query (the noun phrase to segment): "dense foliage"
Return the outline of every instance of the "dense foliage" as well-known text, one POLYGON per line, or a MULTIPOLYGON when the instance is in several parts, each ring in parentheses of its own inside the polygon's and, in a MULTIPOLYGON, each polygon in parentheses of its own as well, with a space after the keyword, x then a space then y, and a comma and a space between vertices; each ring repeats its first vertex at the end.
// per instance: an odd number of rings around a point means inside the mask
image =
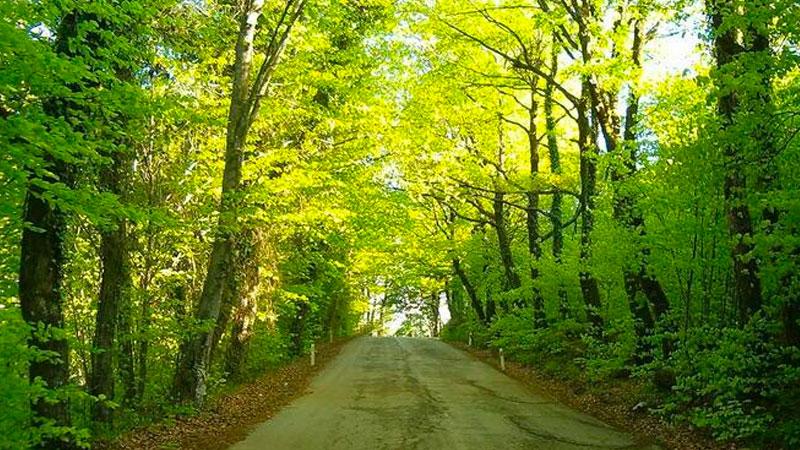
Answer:
POLYGON ((0 428, 5 448, 77 448, 135 426, 202 406, 207 396, 307 351, 312 342, 372 328, 384 331, 394 311, 405 311, 397 334, 427 334, 504 349, 509 356, 565 377, 596 381, 631 377, 649 385, 657 398, 650 412, 707 429, 716 437, 791 448, 800 445, 800 234, 800 65, 800 8, 795 0, 502 0, 498 1, 416 0, 141 0, 55 1, 6 0, 0 4, 0 382, 0 428), (442 327, 442 305, 451 319, 442 327))

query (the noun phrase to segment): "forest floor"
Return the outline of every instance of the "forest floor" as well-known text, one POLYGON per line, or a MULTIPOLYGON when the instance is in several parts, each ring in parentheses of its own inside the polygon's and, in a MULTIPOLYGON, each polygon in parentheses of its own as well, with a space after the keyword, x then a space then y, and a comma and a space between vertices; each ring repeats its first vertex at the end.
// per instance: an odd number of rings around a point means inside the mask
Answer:
MULTIPOLYGON (((607 382, 590 384, 579 380, 565 380, 548 374, 534 367, 507 360, 505 373, 536 391, 621 429, 627 430, 643 438, 648 438, 664 449, 685 450, 734 450, 738 448, 735 444, 717 442, 700 430, 692 429, 687 425, 668 423, 653 415, 648 413, 648 405, 652 405, 652 395, 647 394, 647 389, 642 383, 627 379, 617 379, 607 382)), ((474 348, 458 342, 447 342, 451 345, 500 370, 498 356, 491 350, 474 348)))
POLYGON ((298 358, 285 365, 269 371, 262 376, 235 388, 232 392, 224 394, 213 400, 210 406, 196 415, 171 419, 127 433, 114 442, 96 443, 92 448, 104 450, 171 450, 175 449, 196 450, 223 450, 244 438, 255 425, 270 419, 283 407, 306 392, 309 384, 316 374, 338 355, 339 351, 350 339, 317 345, 316 365, 312 367, 308 356, 298 358))

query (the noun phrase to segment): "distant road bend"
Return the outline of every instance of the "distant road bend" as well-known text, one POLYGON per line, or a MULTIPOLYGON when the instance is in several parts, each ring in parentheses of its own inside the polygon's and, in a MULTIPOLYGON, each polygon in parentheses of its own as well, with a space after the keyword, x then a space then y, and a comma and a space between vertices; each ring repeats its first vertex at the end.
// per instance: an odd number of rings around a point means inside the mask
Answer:
POLYGON ((272 419, 260 425, 243 441, 233 446, 231 450, 402 449, 657 449, 657 446, 637 444, 631 435, 615 429, 592 417, 575 411, 537 394, 493 368, 437 340, 405 338, 374 338, 364 337, 347 344, 338 357, 325 368, 311 384, 309 393, 287 406, 272 419))

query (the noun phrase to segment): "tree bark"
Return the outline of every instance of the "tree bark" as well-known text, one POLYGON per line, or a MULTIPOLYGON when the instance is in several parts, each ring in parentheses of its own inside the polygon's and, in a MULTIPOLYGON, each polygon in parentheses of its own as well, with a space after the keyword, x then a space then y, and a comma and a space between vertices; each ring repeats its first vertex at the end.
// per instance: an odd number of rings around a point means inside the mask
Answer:
MULTIPOLYGON (((150 323, 152 314, 151 307, 151 302, 149 289, 152 278, 152 274, 150 264, 150 258, 146 254, 146 267, 141 279, 140 289, 143 295, 141 300, 140 309, 139 326, 138 355, 136 371, 137 387, 135 391, 136 396, 135 400, 140 401, 144 398, 147 381, 148 371, 149 337, 150 323)), ((148 234, 148 251, 151 247, 153 237, 148 234)))
POLYGON ((133 311, 130 297, 126 291, 130 284, 130 276, 128 272, 128 281, 126 288, 123 292, 123 296, 117 318, 117 329, 115 335, 117 342, 119 342, 119 353, 118 364, 120 376, 124 390, 122 399, 124 404, 129 405, 133 405, 140 396, 138 391, 140 384, 137 379, 136 366, 136 343, 133 334, 133 311))
POLYGON ((238 379, 241 375, 242 365, 246 359, 248 346, 252 333, 252 328, 256 319, 258 300, 261 290, 261 283, 259 263, 261 259, 261 243, 257 233, 248 230, 245 234, 247 243, 243 242, 241 250, 238 254, 237 264, 241 266, 241 280, 234 285, 235 293, 233 297, 235 305, 232 317, 231 335, 225 357, 225 369, 233 379, 238 379))
MULTIPOLYGON (((486 212, 483 214, 490 214, 491 218, 490 222, 495 230, 498 243, 498 248, 504 272, 504 285, 503 290, 506 292, 521 288, 521 281, 517 273, 513 257, 510 238, 508 234, 505 209, 505 195, 501 188, 495 183, 491 212, 486 212)), ((502 114, 498 108, 497 132, 498 132, 497 176, 502 175, 504 163, 505 149, 503 123, 502 114)), ((511 307, 506 301, 502 306, 507 310, 511 307)), ((519 301, 516 306, 521 306, 519 301)))
POLYGON ((533 77, 529 80, 530 94, 530 105, 528 109, 528 119, 527 132, 529 151, 529 164, 531 188, 526 194, 527 205, 526 212, 526 224, 528 243, 528 249, 531 260, 530 265, 530 271, 532 283, 532 302, 535 328, 542 328, 546 327, 546 321, 544 307, 544 300, 540 290, 536 285, 539 275, 538 265, 542 255, 541 246, 539 240, 539 227, 538 223, 539 197, 536 186, 537 177, 539 172, 539 138, 537 134, 536 121, 538 106, 535 96, 537 86, 537 78, 533 77))
MULTIPOLYGON (((550 162, 550 170, 555 176, 562 173, 558 143, 556 131, 557 125, 553 109, 554 105, 554 84, 548 80, 545 87, 544 96, 544 107, 547 137, 548 154, 550 162)), ((550 214, 552 230, 552 254, 557 265, 562 263, 561 257, 563 250, 563 217, 562 213, 563 197, 562 193, 556 189, 551 198, 550 214)), ((558 289, 559 307, 559 312, 562 318, 566 318, 569 313, 569 308, 566 289, 561 284, 558 289)), ((557 40, 554 36, 552 45, 550 79, 554 79, 558 69, 558 61, 557 40)))
MULTIPOLYGON (((241 183, 243 151, 249 125, 243 116, 249 91, 250 76, 254 50, 253 46, 258 22, 263 6, 263 0, 253 0, 242 17, 237 41, 232 94, 229 108, 222 190, 217 231, 210 256, 207 273, 200 298, 194 315, 198 322, 209 322, 216 323, 220 310, 225 282, 229 275, 232 246, 232 230, 237 224, 237 215, 235 203, 238 199, 236 195, 241 183)), ((205 329, 192 335, 184 347, 176 373, 174 391, 179 401, 193 400, 196 405, 201 406, 205 396, 205 381, 213 339, 213 329, 204 324, 205 329)))
MULTIPOLYGON (((120 366, 126 386, 126 398, 134 393, 128 392, 135 387, 133 356, 129 325, 126 337, 118 335, 118 324, 122 321, 121 314, 129 315, 131 311, 123 305, 127 298, 131 281, 129 263, 127 224, 125 219, 118 219, 113 229, 100 231, 101 241, 100 256, 102 268, 101 282, 96 316, 92 355, 92 370, 89 380, 89 391, 93 396, 104 397, 93 405, 93 420, 100 422, 109 422, 112 418, 112 410, 107 402, 114 399, 114 343, 120 337, 128 351, 123 353, 120 358, 120 366)), ((120 198, 123 194, 128 161, 124 148, 113 152, 111 166, 102 170, 100 181, 101 189, 120 198)), ((129 324, 130 317, 124 317, 125 324, 129 324)))
MULTIPOLYGON (((755 85, 754 105, 751 105, 755 116, 761 118, 750 141, 758 144, 758 159, 763 163, 759 173, 758 188, 761 194, 771 199, 776 191, 783 188, 775 158, 779 151, 776 141, 777 132, 774 123, 775 106, 774 101, 773 78, 775 71, 769 28, 772 17, 768 2, 754 2, 750 5, 755 9, 747 31, 752 43, 751 51, 754 56, 756 67, 750 69, 758 76, 759 83, 755 85)), ((782 325, 780 340, 787 345, 800 346, 800 297, 798 293, 797 265, 795 261, 800 254, 800 247, 796 246, 788 251, 779 244, 770 249, 769 264, 780 264, 781 253, 785 253, 791 261, 780 276, 778 294, 782 299, 779 314, 782 325)), ((780 218, 787 212, 771 205, 762 209, 761 216, 766 225, 765 233, 770 236, 778 231, 780 218)), ((794 237, 798 236, 797 226, 790 226, 784 232, 794 237)))
POLYGON ((304 301, 298 305, 297 311, 293 319, 291 327, 291 336, 292 346, 291 351, 293 355, 298 356, 303 354, 303 338, 305 333, 307 320, 310 313, 310 306, 308 302, 304 301))
POLYGON ((227 328, 234 310, 240 300, 240 295, 238 275, 242 272, 242 261, 234 250, 229 263, 230 271, 227 275, 225 281, 225 286, 223 287, 222 298, 220 309, 215 325, 212 338, 210 351, 209 362, 213 361, 220 342, 227 328))
MULTIPOLYGON (((37 426, 50 425, 58 427, 71 427, 71 422, 68 399, 61 390, 69 383, 69 346, 63 329, 64 325, 62 289, 65 258, 63 246, 67 230, 65 212, 47 200, 47 191, 35 180, 72 186, 74 167, 48 153, 44 158, 48 171, 43 174, 38 174, 32 171, 28 174, 28 184, 23 213, 24 224, 20 245, 20 262, 18 287, 22 317, 32 330, 27 340, 28 347, 36 352, 47 352, 46 358, 39 355, 30 361, 28 370, 30 383, 41 383, 50 391, 52 399, 34 398, 31 403, 33 424, 37 426)), ((81 18, 74 10, 63 17, 59 26, 54 46, 57 53, 66 57, 75 56, 70 44, 77 34, 81 18)), ((54 98, 45 101, 44 110, 50 117, 69 117, 69 110, 80 108, 66 99, 54 98)), ((76 447, 72 441, 45 434, 38 448, 45 449, 72 449, 76 447)))
POLYGON ((94 420, 100 422, 107 422, 111 420, 112 411, 107 402, 114 399, 114 347, 116 331, 122 298, 126 289, 128 278, 127 260, 124 247, 127 243, 126 238, 126 226, 124 222, 118 224, 115 230, 101 232, 101 252, 102 276, 96 316, 92 353, 92 370, 89 380, 89 391, 93 396, 104 397, 94 404, 93 413, 94 420))
POLYGON ((496 190, 492 204, 494 228, 498 242, 498 248, 505 275, 505 291, 517 289, 521 287, 521 281, 516 271, 506 224, 505 211, 505 204, 504 193, 496 190))
MULTIPOLYGON (((486 323, 490 324, 497 313, 496 308, 496 303, 493 298, 491 289, 486 289, 485 310, 486 323)), ((489 264, 485 264, 482 272, 485 277, 489 268, 489 264)))
MULTIPOLYGON (((69 347, 63 331, 64 321, 62 309, 63 303, 61 292, 64 260, 63 243, 66 230, 64 213, 43 199, 44 191, 38 186, 31 184, 28 189, 24 213, 25 227, 22 234, 19 285, 19 295, 23 318, 33 328, 27 346, 38 351, 51 353, 48 358, 32 358, 29 368, 30 383, 40 381, 50 390, 56 392, 58 401, 50 401, 40 398, 34 400, 32 406, 35 425, 51 421, 55 426, 70 427, 69 402, 59 391, 69 382, 69 347)), ((48 449, 67 449, 73 446, 47 436, 39 448, 48 449)), ((63 163, 55 162, 51 170, 54 175, 65 178, 67 169, 63 163)))
MULTIPOLYGON (((723 150, 727 163, 727 171, 724 183, 724 195, 726 203, 728 228, 733 241, 731 252, 733 264, 733 300, 737 308, 739 323, 743 325, 748 321, 752 314, 761 308, 762 302, 761 284, 758 274, 758 263, 751 253, 754 248, 750 238, 753 234, 753 227, 750 210, 746 202, 747 179, 742 166, 744 155, 739 154, 739 149, 728 135, 736 126, 737 114, 742 108, 736 88, 718 79, 718 88, 721 92, 718 101, 717 110, 721 123, 723 150)), ((723 27, 729 11, 733 11, 734 5, 730 0, 708 0, 707 4, 714 32, 714 46, 718 72, 723 73, 733 69, 733 63, 747 50, 737 42, 738 29, 733 26, 723 27)))
POLYGON ((579 277, 581 290, 585 305, 587 317, 597 333, 603 328, 603 320, 600 314, 601 302, 598 283, 590 268, 591 261, 592 243, 591 235, 594 227, 594 214, 596 191, 596 148, 591 137, 595 135, 591 130, 586 103, 588 95, 588 81, 584 77, 582 89, 581 106, 577 108, 579 135, 580 171, 581 189, 581 223, 580 254, 581 266, 579 277))
MULTIPOLYGON (((639 110, 639 98, 632 88, 626 109, 622 146, 618 144, 618 140, 614 135, 614 123, 619 121, 610 120, 604 128, 606 134, 612 134, 611 138, 606 139, 609 154, 613 157, 611 177, 614 184, 613 217, 631 233, 641 238, 646 234, 644 217, 637 207, 635 198, 625 191, 625 185, 637 171, 637 150, 636 129, 639 110)), ((665 315, 669 307, 667 299, 660 282, 649 272, 648 263, 650 248, 643 246, 637 249, 636 267, 626 267, 623 271, 625 289, 628 297, 630 310, 635 320, 635 328, 639 350, 636 355, 642 355, 647 352, 644 346, 644 337, 654 331, 656 322, 665 315), (644 293, 644 299, 639 299, 638 292, 644 293)), ((635 67, 639 67, 643 43, 641 32, 641 22, 637 20, 633 26, 632 62, 635 67)), ((593 104, 598 105, 599 101, 595 100, 593 104)))
MULTIPOLYGON (((150 290, 157 268, 157 253, 162 250, 159 246, 159 229, 154 223, 152 218, 148 218, 144 232, 145 246, 141 254, 143 261, 143 267, 140 271, 139 282, 139 289, 141 296, 139 307, 138 336, 136 354, 136 377, 135 401, 141 401, 144 397, 147 384, 148 372, 148 359, 150 344, 150 332, 151 328, 153 295, 150 290)), ((139 166, 143 172, 143 177, 146 181, 147 206, 152 209, 163 204, 156 190, 160 180, 156 177, 153 166, 153 154, 151 153, 142 159, 143 163, 139 166)), ((156 151, 152 134, 150 134, 151 143, 149 147, 150 152, 156 151)), ((178 292, 174 292, 176 298, 179 298, 178 292)), ((179 291, 176 286, 173 291, 179 291)), ((151 127, 153 122, 151 117, 151 127)))
POLYGON ((256 296, 252 295, 243 295, 239 304, 233 316, 233 322, 230 342, 226 353, 225 362, 225 369, 233 380, 241 379, 243 365, 246 359, 248 349, 253 330, 253 326, 255 322, 257 309, 257 303, 256 296))
MULTIPOLYGON (((579 136, 578 143, 580 158, 581 202, 581 231, 580 250, 581 270, 579 274, 581 289, 587 312, 587 316, 594 329, 594 333, 599 333, 603 326, 603 320, 600 314, 601 302, 598 283, 591 270, 592 241, 591 236, 594 226, 594 215, 596 192, 597 167, 596 163, 598 134, 597 129, 599 121, 597 115, 590 118, 589 114, 592 103, 594 89, 590 74, 584 74, 581 78, 581 95, 576 106, 579 136)), ((590 37, 587 25, 588 16, 581 16, 578 21, 578 37, 583 63, 587 65, 591 62, 590 37)), ((591 9, 585 0, 583 0, 579 14, 590 14, 591 9)), ((591 111, 596 113, 598 108, 592 106, 591 111)))
POLYGON ((184 402, 191 400, 200 407, 205 399, 205 380, 214 339, 214 328, 220 312, 224 287, 231 274, 230 264, 233 245, 233 233, 237 227, 242 173, 243 151, 250 127, 258 113, 261 99, 265 94, 267 87, 281 55, 292 27, 301 13, 306 0, 287 0, 285 8, 276 25, 265 55, 265 59, 251 84, 255 39, 258 21, 264 5, 264 0, 252 0, 241 18, 236 47, 233 82, 226 134, 225 163, 217 229, 209 260, 207 274, 194 315, 196 322, 205 325, 200 331, 192 334, 184 345, 175 376, 173 392, 179 401, 184 402))
POLYGON ((445 288, 444 292, 446 297, 446 304, 451 318, 456 324, 464 321, 466 314, 463 293, 463 288, 460 281, 456 281, 449 277, 445 282, 445 288))
POLYGON ((439 336, 440 329, 439 324, 440 324, 439 307, 439 292, 432 292, 430 298, 429 308, 430 312, 431 332, 431 337, 435 338, 439 336))
POLYGON ((496 308, 496 304, 493 298, 492 299, 492 294, 490 290, 487 290, 486 295, 486 314, 485 312, 486 320, 486 324, 490 324, 497 313, 496 308))
POLYGON ((457 258, 453 258, 452 263, 454 271, 459 278, 467 293, 470 300, 470 303, 478 318, 483 324, 488 324, 487 316, 484 311, 476 290, 469 279, 466 273, 461 266, 461 261, 457 258))

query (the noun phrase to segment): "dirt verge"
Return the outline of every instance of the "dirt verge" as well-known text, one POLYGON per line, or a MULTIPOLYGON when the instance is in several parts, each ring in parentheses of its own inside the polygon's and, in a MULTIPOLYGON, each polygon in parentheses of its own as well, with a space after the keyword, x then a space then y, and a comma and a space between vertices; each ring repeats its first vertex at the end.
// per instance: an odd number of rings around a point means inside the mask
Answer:
MULTIPOLYGON (((506 361, 506 374, 524 384, 535 391, 553 398, 571 407, 600 419, 609 424, 655 442, 664 449, 685 450, 734 450, 738 448, 735 444, 725 444, 717 442, 702 432, 685 425, 670 424, 649 413, 643 385, 633 380, 621 380, 590 386, 579 381, 558 379, 532 367, 512 361, 506 361)), ((459 342, 447 342, 451 345, 500 370, 498 358, 494 351, 473 348, 459 342)))
POLYGON ((316 365, 312 367, 308 357, 299 358, 284 366, 268 372, 261 377, 213 400, 210 406, 195 416, 174 418, 127 433, 114 442, 99 443, 92 447, 96 449, 145 450, 182 449, 193 450, 223 450, 243 439, 254 426, 271 418, 283 407, 305 392, 313 376, 337 355, 347 340, 343 340, 328 344, 319 344, 316 356, 316 365))

